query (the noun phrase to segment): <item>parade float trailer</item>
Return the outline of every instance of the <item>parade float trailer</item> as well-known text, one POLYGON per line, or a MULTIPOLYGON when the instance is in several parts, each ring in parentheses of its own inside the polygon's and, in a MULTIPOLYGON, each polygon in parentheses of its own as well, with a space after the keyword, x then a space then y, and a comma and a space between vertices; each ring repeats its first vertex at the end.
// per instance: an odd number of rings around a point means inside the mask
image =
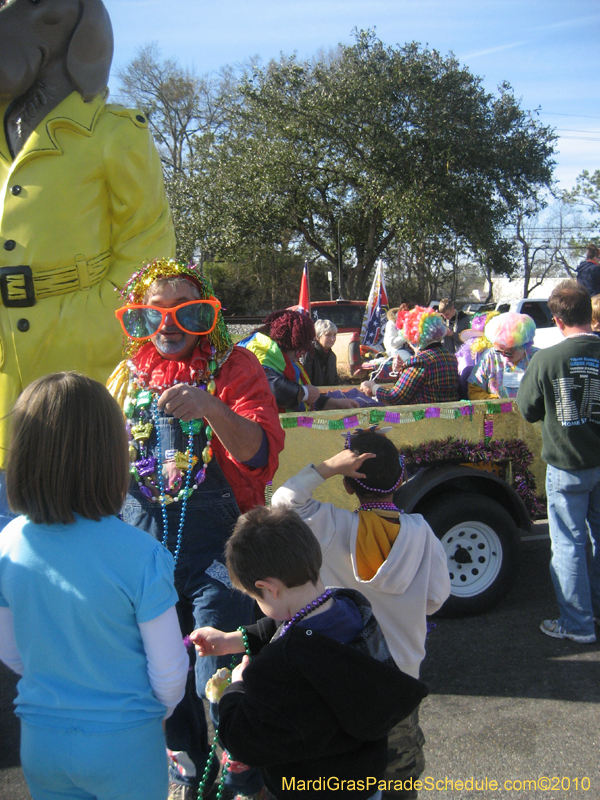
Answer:
MULTIPOLYGON (((541 427, 524 422, 514 401, 499 400, 387 407, 281 414, 281 422, 286 432, 286 443, 273 484, 274 490, 308 463, 318 464, 342 449, 347 432, 375 425, 392 428, 388 436, 397 446, 404 465, 404 482, 395 494, 395 502, 404 512, 422 513, 446 549, 453 592, 441 612, 449 617, 481 613, 495 606, 511 587, 519 572, 520 548, 523 537, 532 537, 532 520, 545 517, 543 492, 546 465, 541 460, 541 427)), ((325 482, 314 494, 318 500, 353 509, 357 501, 343 489, 342 478, 325 482)))

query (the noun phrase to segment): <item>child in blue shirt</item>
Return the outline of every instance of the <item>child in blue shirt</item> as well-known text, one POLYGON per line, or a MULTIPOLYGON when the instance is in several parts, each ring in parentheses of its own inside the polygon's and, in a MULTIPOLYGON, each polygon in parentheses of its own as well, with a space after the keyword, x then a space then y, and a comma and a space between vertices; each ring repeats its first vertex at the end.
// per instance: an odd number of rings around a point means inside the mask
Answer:
POLYGON ((26 388, 14 407, 11 445, 6 470, 8 498, 12 510, 21 514, 0 532, 0 659, 21 676, 15 710, 21 721, 21 761, 33 800, 79 799, 84 800, 165 800, 168 789, 167 757, 161 723, 182 698, 189 665, 174 607, 178 597, 173 584, 173 558, 152 536, 120 521, 117 517, 129 484, 128 447, 119 407, 102 385, 78 373, 59 373, 43 377, 26 388))

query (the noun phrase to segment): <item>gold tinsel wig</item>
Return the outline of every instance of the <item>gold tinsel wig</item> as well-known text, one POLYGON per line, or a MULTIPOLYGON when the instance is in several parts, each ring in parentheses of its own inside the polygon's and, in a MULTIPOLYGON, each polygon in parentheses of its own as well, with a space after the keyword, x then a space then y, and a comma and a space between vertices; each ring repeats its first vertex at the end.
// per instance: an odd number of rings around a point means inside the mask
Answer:
MULTIPOLYGON (((148 291, 155 282, 161 279, 179 277, 195 286, 200 291, 200 299, 208 299, 214 296, 213 288, 208 278, 200 274, 198 266, 192 263, 188 264, 168 259, 157 259, 146 264, 127 281, 121 293, 121 298, 125 303, 134 304, 143 304, 148 291)), ((216 326, 208 336, 209 341, 215 348, 217 354, 224 352, 233 345, 222 314, 219 310, 216 326)), ((145 342, 140 342, 124 337, 124 357, 129 358, 135 354, 145 342)))

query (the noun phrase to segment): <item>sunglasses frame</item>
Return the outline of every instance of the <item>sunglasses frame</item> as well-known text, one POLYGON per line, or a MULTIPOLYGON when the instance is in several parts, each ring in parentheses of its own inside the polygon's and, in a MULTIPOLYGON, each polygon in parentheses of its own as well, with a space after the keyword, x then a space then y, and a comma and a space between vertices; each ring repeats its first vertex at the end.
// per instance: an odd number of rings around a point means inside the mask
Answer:
POLYGON ((166 315, 170 313, 174 323, 180 330, 187 334, 195 336, 204 336, 209 334, 213 331, 217 324, 219 311, 221 310, 221 303, 216 297, 205 299, 191 300, 174 307, 164 308, 153 305, 145 304, 127 304, 115 311, 115 315, 119 321, 124 332, 127 337, 135 341, 143 341, 151 338, 158 333, 165 323, 166 315), (150 309, 160 312, 162 315, 161 321, 155 333, 141 337, 135 337, 128 333, 122 318, 127 310, 139 310, 143 309, 150 309), (208 330, 201 332, 190 331, 182 326, 177 319, 176 314, 178 310, 186 306, 200 304, 211 305, 215 311, 214 321, 212 325, 208 330))

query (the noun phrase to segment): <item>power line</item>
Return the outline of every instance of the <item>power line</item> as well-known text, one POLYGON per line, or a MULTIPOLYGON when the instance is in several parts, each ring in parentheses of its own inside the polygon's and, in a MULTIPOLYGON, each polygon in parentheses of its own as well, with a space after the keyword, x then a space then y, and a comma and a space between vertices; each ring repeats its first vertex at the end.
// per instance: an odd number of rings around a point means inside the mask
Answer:
POLYGON ((565 129, 555 128, 556 131, 563 131, 571 133, 590 133, 597 134, 599 133, 598 129, 591 130, 569 129, 565 129))
POLYGON ((567 136, 561 135, 559 138, 567 140, 580 140, 593 142, 596 141, 600 141, 600 137, 596 137, 574 136, 567 136))
POLYGON ((585 115, 581 115, 559 112, 539 111, 540 114, 552 115, 570 117, 578 118, 593 119, 600 120, 600 117, 596 116, 585 115))

